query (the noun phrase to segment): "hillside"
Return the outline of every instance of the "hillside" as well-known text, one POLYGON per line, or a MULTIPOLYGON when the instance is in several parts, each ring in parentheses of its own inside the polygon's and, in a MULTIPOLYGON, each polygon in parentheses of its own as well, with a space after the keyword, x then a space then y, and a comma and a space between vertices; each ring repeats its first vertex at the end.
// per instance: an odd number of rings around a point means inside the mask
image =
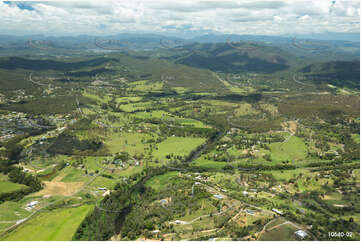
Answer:
POLYGON ((360 88, 360 61, 332 61, 330 62, 318 63, 312 64, 298 70, 308 79, 313 81, 313 83, 318 84, 324 82, 331 84, 338 87, 360 88))
POLYGON ((208 43, 202 44, 195 44, 187 45, 183 47, 188 53, 181 52, 180 54, 168 58, 171 59, 175 59, 177 63, 205 69, 209 69, 213 71, 228 72, 232 73, 247 72, 269 73, 273 73, 278 71, 287 70, 293 62, 294 57, 290 54, 278 48, 271 47, 247 42, 237 43, 230 42, 226 43, 216 43, 212 44, 208 43))
MULTIPOLYGON (((74 83, 81 82, 90 84, 97 75, 110 76, 116 76, 124 79, 127 83, 135 81, 146 81, 162 83, 164 90, 180 87, 197 91, 223 92, 224 86, 210 71, 173 63, 167 60, 151 59, 147 57, 134 56, 134 57, 118 53, 114 53, 101 58, 91 58, 87 57, 75 59, 70 63, 67 58, 57 58, 56 60, 48 58, 34 59, 16 57, 0 58, 0 73, 2 73, 1 86, 3 91, 16 87, 29 86, 29 74, 34 72, 33 79, 51 79, 52 76, 64 76, 54 81, 59 82, 68 83, 70 82, 74 83), (16 75, 13 73, 16 69, 16 75)), ((109 81, 113 84, 119 84, 119 82, 109 81)))

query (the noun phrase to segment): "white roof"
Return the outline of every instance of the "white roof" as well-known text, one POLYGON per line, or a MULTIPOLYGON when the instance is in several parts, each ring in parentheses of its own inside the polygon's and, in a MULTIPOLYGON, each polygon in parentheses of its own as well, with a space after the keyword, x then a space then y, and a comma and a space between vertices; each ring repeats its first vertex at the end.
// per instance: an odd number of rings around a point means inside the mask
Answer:
POLYGON ((297 235, 303 238, 307 236, 307 233, 304 231, 302 230, 298 230, 294 233, 297 235))
POLYGON ((39 203, 38 202, 38 201, 33 201, 29 203, 28 206, 34 206, 39 203))
POLYGON ((283 214, 283 212, 278 210, 278 209, 273 208, 272 211, 273 211, 279 214, 283 214))

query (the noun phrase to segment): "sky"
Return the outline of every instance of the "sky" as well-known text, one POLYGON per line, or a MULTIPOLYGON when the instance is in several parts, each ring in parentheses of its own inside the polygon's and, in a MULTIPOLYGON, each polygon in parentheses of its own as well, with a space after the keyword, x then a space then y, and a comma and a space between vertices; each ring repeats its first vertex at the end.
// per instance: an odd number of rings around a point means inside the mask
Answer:
POLYGON ((121 33, 147 33, 170 34, 210 34, 214 33, 268 35, 287 35, 332 32, 353 33, 359 33, 360 27, 360 0, 264 0, 260 1, 256 0, 149 0, 63 0, 61 1, 0 1, 0 34, 14 34, 19 35, 40 34, 58 36, 81 35, 111 35, 121 33))

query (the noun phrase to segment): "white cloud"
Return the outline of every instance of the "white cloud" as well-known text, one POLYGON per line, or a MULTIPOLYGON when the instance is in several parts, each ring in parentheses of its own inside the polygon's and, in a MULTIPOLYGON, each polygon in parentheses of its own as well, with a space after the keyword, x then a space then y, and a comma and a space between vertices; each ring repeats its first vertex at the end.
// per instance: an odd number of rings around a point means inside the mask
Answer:
POLYGON ((203 30, 239 34, 268 34, 273 35, 318 32, 359 32, 360 12, 360 4, 358 0, 346 1, 338 1, 334 4, 328 0, 209 0, 204 1, 198 0, 135 0, 131 1, 103 0, 94 0, 82 1, 64 0, 62 1, 25 1, 25 6, 0 2, 0 19, 1 23, 0 30, 4 33, 31 34, 68 35, 91 34, 91 35, 112 34, 123 32, 161 32, 193 30, 203 30), (30 6, 34 10, 29 10, 26 6, 30 6))

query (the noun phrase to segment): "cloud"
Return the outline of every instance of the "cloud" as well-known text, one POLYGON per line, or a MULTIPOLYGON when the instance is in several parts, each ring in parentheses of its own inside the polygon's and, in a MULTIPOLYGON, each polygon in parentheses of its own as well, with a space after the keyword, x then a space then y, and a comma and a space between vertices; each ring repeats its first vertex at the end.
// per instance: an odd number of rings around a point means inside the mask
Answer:
POLYGON ((241 5, 242 8, 251 9, 278 9, 286 5, 285 2, 279 1, 253 1, 248 3, 242 4, 241 5))
POLYGON ((227 0, 145 0, 122 1, 112 0, 76 0, 64 0, 62 1, 42 1, 0 2, 0 18, 1 24, 0 29, 2 33, 25 34, 70 35, 88 34, 95 35, 114 34, 122 32, 170 32, 175 33, 183 31, 218 32, 238 34, 258 34, 279 35, 303 33, 315 33, 328 31, 333 32, 359 32, 360 24, 360 4, 358 0, 336 1, 333 5, 332 1, 324 0, 227 0))

